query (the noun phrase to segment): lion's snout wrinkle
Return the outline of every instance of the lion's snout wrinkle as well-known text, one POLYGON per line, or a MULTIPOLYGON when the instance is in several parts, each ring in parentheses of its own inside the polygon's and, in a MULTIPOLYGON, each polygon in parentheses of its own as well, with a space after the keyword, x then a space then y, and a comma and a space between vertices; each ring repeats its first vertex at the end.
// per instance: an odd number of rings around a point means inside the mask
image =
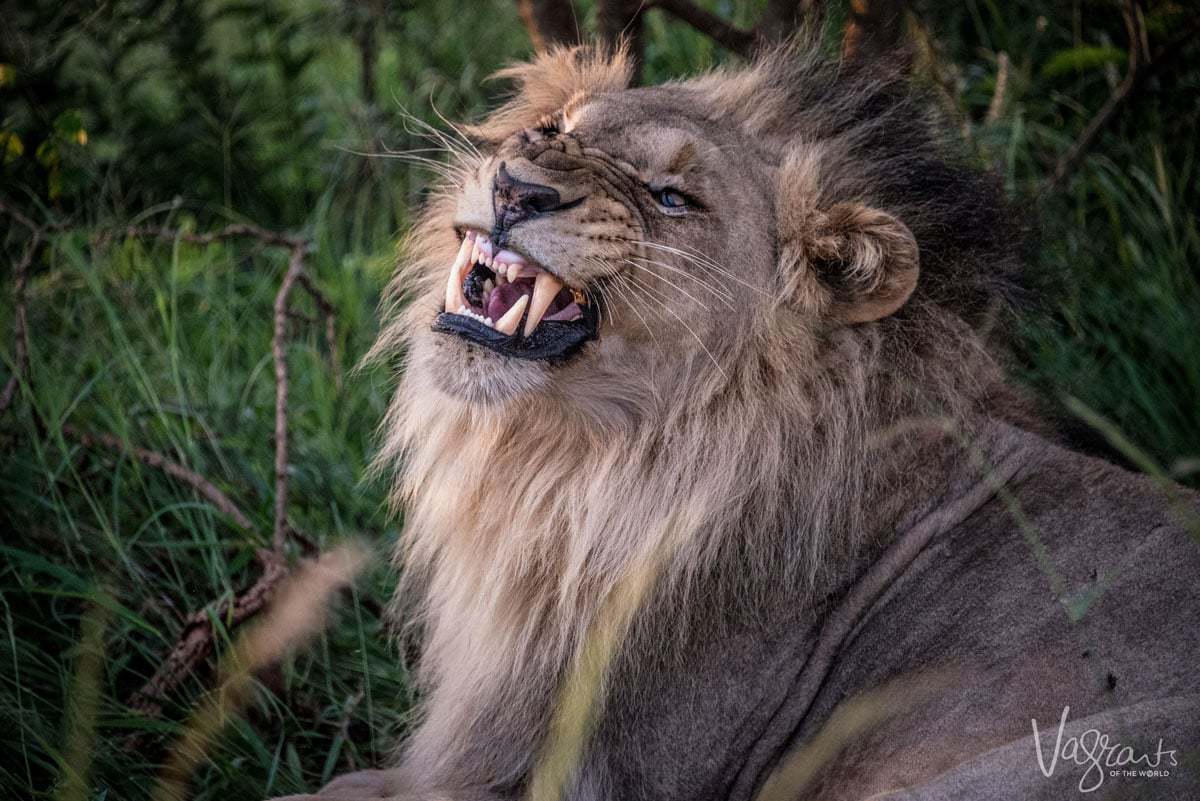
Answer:
POLYGON ((501 161, 498 167, 493 183, 493 209, 497 230, 506 230, 526 219, 560 209, 564 205, 559 191, 552 187, 515 178, 510 174, 506 162, 501 161))

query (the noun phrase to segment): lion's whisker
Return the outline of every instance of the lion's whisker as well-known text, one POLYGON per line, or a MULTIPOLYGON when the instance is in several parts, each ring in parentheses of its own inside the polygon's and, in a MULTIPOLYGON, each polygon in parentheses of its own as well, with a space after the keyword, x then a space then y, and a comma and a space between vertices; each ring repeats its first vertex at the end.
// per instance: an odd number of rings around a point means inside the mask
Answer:
MULTIPOLYGON (((641 256, 635 256, 634 258, 649 265, 654 265, 690 279, 700 286, 713 294, 717 300, 731 310, 736 309, 731 301, 732 295, 725 286, 705 280, 664 262, 641 256)), ((643 265, 637 265, 661 280, 667 281, 663 277, 656 274, 643 265)), ((677 285, 671 284, 682 291, 677 285)))
POLYGON ((677 284, 658 274, 646 266, 629 259, 622 259, 622 261, 649 275, 662 282, 667 286, 674 289, 688 298, 705 310, 711 312, 712 308, 688 292, 677 284))
POLYGON ((622 273, 617 273, 612 276, 613 280, 612 287, 631 310, 639 319, 659 351, 665 355, 660 343, 646 319, 638 309, 628 295, 632 295, 636 299, 636 294, 626 281, 626 277, 622 273))
POLYGON ((483 156, 477 147, 460 127, 443 115, 431 98, 430 106, 439 119, 448 126, 453 133, 457 135, 457 140, 477 158, 482 160, 483 156))
MULTIPOLYGON (((676 313, 666 302, 662 302, 658 308, 674 317, 689 333, 697 342, 716 368, 726 380, 730 377, 700 337, 681 315, 676 313)), ((633 281, 636 286, 644 291, 649 292, 650 288, 640 281, 632 273, 625 276, 633 281)))
POLYGON ((708 269, 732 280, 751 290, 759 293, 770 298, 770 293, 742 278, 705 255, 698 252, 685 251, 677 248, 659 243, 635 239, 627 239, 629 243, 660 250, 674 254, 690 261, 699 267, 708 269))

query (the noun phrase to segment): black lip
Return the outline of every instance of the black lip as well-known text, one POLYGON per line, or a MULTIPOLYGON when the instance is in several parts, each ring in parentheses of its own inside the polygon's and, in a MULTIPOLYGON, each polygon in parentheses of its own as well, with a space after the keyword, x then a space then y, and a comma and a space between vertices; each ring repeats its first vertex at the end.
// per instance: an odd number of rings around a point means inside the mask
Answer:
POLYGON ((525 338, 519 332, 512 335, 506 335, 470 317, 442 312, 436 317, 432 325, 434 331, 458 336, 472 343, 512 358, 540 361, 562 361, 575 354, 584 344, 597 336, 599 324, 599 312, 594 301, 582 306, 583 318, 571 322, 549 321, 543 320, 530 337, 525 338))

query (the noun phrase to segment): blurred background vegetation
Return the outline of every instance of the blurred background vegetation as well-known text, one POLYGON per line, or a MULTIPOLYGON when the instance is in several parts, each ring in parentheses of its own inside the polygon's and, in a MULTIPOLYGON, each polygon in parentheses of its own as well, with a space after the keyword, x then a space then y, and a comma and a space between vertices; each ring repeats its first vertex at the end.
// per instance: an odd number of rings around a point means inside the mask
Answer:
MULTIPOLYGON (((297 553, 362 533, 384 554, 401 524, 385 515, 384 488, 363 478, 391 379, 381 371, 348 373, 374 336, 376 302, 430 174, 392 152, 431 146, 423 126, 480 115, 505 89, 484 76, 533 49, 517 8, 538 2, 402 0, 118 0, 114 2, 0 1, 0 238, 4 265, 0 331, 14 330, 15 266, 27 257, 28 358, 4 346, 0 382, 22 373, 0 425, 0 798, 143 799, 189 710, 212 684, 212 659, 203 660, 165 699, 162 715, 142 715, 129 704, 180 638, 189 615, 233 598, 259 576, 256 552, 271 542, 275 389, 271 362, 272 308, 289 252, 252 239, 198 245, 176 235, 247 221, 311 241, 305 268, 337 311, 334 340, 326 341, 317 306, 297 293, 290 325, 290 525, 297 553), (250 518, 248 529, 128 448, 145 448, 187 466, 223 490, 250 518), (162 239, 122 236, 127 225, 161 229, 162 239), (89 694, 86 652, 104 656, 89 694), (110 436, 115 446, 99 447, 79 432, 110 436), (90 639, 85 621, 104 621, 90 639)), ((1018 333, 1016 371, 1069 426, 1139 467, 1200 484, 1200 236, 1198 232, 1200 72, 1194 9, 1171 1, 921 0, 905 8, 903 37, 914 47, 916 78, 936 89, 981 165, 998 172, 1041 232, 1030 269, 1048 292, 1018 333), (1089 140, 1086 131, 1107 103, 1114 109, 1089 140)), ((405 727, 413 696, 399 654, 382 635, 381 611, 392 579, 382 557, 317 644, 262 675, 246 715, 234 718, 193 782, 195 799, 256 799, 317 786, 334 773, 380 763, 405 727)), ((691 73, 738 57, 668 10, 681 4, 664 0, 637 15, 646 83, 691 73)), ((776 0, 706 0, 695 5, 744 32, 780 4, 776 0)), ((612 26, 605 3, 576 2, 577 21, 584 32, 612 26)), ((834 32, 848 16, 844 3, 829 0, 824 9, 834 32)), ((231 628, 216 616, 217 651, 226 651, 231 628)))

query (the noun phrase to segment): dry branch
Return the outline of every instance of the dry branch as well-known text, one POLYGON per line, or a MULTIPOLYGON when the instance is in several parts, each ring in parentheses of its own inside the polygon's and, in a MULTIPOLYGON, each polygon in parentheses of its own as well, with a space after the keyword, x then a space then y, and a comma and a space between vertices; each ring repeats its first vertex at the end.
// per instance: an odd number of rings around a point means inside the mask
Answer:
POLYGON ((195 233, 160 227, 133 226, 100 235, 95 240, 97 244, 104 244, 118 237, 133 238, 152 238, 169 241, 180 240, 191 244, 206 245, 238 238, 253 238, 266 244, 292 249, 307 245, 306 241, 299 237, 263 228, 256 225, 244 223, 235 223, 213 232, 195 233))
POLYGON ((1010 66, 1010 61, 1006 52, 1000 51, 997 55, 997 72, 993 94, 984 121, 989 124, 995 123, 1001 118, 1006 100, 1010 66))
POLYGON ((248 530, 253 526, 248 518, 233 501, 204 476, 161 454, 144 448, 130 446, 117 436, 105 433, 94 434, 81 431, 70 424, 61 426, 63 434, 77 441, 85 447, 94 448, 100 447, 122 454, 128 454, 147 466, 157 469, 195 490, 221 512, 230 518, 240 527, 248 530))
POLYGON ((719 44, 732 52, 747 58, 751 56, 758 41, 757 32, 743 30, 730 24, 718 16, 701 7, 690 0, 651 0, 646 7, 661 9, 700 32, 710 37, 719 44))
POLYGON ((29 268, 40 244, 42 234, 41 229, 33 226, 30 240, 21 257, 14 266, 13 305, 13 371, 0 394, 0 413, 6 411, 12 403, 22 381, 27 379, 29 371, 28 336, 26 293, 29 268))
POLYGON ((214 610, 202 609, 188 616, 176 644, 146 684, 133 695, 129 704, 132 709, 147 716, 156 717, 161 714, 163 701, 212 654, 215 644, 213 621, 221 621, 229 631, 253 617, 269 603, 279 585, 290 574, 286 564, 269 553, 260 552, 260 561, 263 565, 263 573, 255 583, 241 594, 221 601, 214 610))
MULTIPOLYGON (((1047 189, 1054 190, 1060 188, 1067 178, 1081 162, 1083 156, 1092 145, 1100 132, 1114 119, 1118 110, 1140 84, 1159 72, 1176 57, 1200 30, 1200 20, 1193 20, 1184 33, 1173 40, 1152 57, 1138 61, 1131 59, 1131 68, 1064 155, 1059 159, 1047 184, 1047 189)), ((1139 47, 1134 40, 1130 48, 1139 47)))
POLYGON ((287 522, 286 518, 288 483, 287 471, 288 443, 287 411, 289 390, 288 367, 286 355, 287 325, 290 295, 302 272, 306 246, 302 244, 293 247, 285 274, 275 299, 274 308, 274 331, 272 346, 276 385, 275 428, 275 490, 272 546, 276 558, 281 560, 287 534, 287 522))
POLYGON ((336 336, 336 307, 318 287, 307 273, 301 272, 298 278, 300 285, 308 292, 324 319, 325 325, 324 333, 329 354, 330 364, 336 387, 340 391, 342 382, 340 360, 336 336))

